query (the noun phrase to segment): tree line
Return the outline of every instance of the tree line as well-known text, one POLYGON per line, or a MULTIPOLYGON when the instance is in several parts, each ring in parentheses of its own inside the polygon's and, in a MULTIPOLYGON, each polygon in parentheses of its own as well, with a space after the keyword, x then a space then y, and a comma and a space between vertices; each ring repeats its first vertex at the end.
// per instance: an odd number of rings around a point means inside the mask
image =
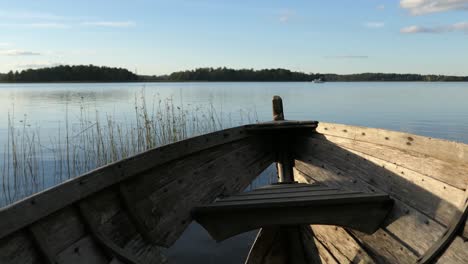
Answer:
POLYGON ((301 72, 296 72, 285 69, 264 69, 260 70, 248 69, 233 69, 222 67, 224 68, 201 68, 190 70, 176 72, 163 76, 146 76, 146 80, 163 81, 312 81, 318 79, 325 81, 334 82, 379 81, 468 81, 468 76, 425 75, 415 74, 379 73, 366 73, 341 75, 337 74, 305 73, 301 72))
POLYGON ((135 81, 139 80, 139 76, 125 69, 121 68, 102 67, 91 65, 79 65, 73 66, 63 65, 59 66, 37 69, 29 69, 18 72, 19 71, 11 71, 6 74, 0 75, 0 81, 9 82, 118 82, 135 81))
POLYGON ((261 82, 290 81, 311 81, 317 79, 330 82, 341 81, 345 82, 366 81, 468 81, 468 76, 423 75, 417 74, 373 73, 348 74, 344 75, 334 74, 308 73, 293 71, 286 69, 263 69, 259 70, 249 69, 232 69, 224 67, 216 68, 199 68, 192 70, 174 72, 168 75, 137 75, 125 69, 121 68, 102 67, 91 65, 64 66, 36 69, 30 69, 17 72, 10 71, 8 74, 0 74, 0 81, 5 82, 120 82, 143 81, 215 81, 223 82, 228 81, 234 82, 247 81, 261 82))

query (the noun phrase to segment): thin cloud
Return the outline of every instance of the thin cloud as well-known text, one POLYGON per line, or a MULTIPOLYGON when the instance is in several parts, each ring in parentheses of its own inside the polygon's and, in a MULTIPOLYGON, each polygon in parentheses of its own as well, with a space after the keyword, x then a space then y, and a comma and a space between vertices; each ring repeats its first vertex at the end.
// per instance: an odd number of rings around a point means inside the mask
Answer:
POLYGON ((338 55, 336 56, 325 56, 325 58, 332 59, 367 59, 370 57, 366 55, 338 55))
POLYGON ((37 69, 41 68, 54 67, 62 65, 66 65, 62 63, 46 62, 34 62, 32 63, 26 64, 22 64, 16 65, 16 68, 19 69, 37 69))
POLYGON ((36 56, 41 55, 40 53, 31 51, 17 50, 0 50, 0 55, 13 56, 36 56))
POLYGON ((400 7, 409 11, 413 15, 422 15, 431 13, 444 12, 454 10, 468 10, 468 0, 400 0, 400 7))
POLYGON ((368 22, 364 24, 366 27, 371 28, 381 28, 385 26, 385 23, 383 22, 368 22))
POLYGON ((381 4, 383 5, 379 5, 375 8, 379 10, 384 10, 385 9, 385 5, 381 4))
POLYGON ((437 33, 458 32, 463 32, 468 33, 468 22, 460 22, 454 24, 445 26, 431 27, 417 26, 415 25, 407 27, 401 29, 400 32, 406 34, 428 33, 432 33, 437 34, 437 33))
POLYGON ((282 10, 278 18, 280 23, 286 23, 290 21, 296 14, 296 12, 292 10, 288 9, 282 10))
POLYGON ((136 23, 133 21, 85 21, 87 22, 82 22, 81 25, 88 26, 106 27, 119 28, 127 28, 136 26, 136 23))
POLYGON ((0 42, 0 46, 10 46, 11 44, 12 43, 4 42, 0 42))

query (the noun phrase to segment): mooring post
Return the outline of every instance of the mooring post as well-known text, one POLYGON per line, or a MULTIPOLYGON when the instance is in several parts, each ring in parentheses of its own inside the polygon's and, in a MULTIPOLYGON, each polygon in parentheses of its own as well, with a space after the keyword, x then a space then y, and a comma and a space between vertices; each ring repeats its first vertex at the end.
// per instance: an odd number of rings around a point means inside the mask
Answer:
MULTIPOLYGON (((289 141, 288 134, 279 133, 275 139, 276 141, 277 160, 278 182, 294 182, 293 169, 293 162, 291 154, 289 148, 289 141)), ((284 121, 284 116, 282 98, 279 96, 274 96, 272 101, 273 109, 273 121, 284 121)))

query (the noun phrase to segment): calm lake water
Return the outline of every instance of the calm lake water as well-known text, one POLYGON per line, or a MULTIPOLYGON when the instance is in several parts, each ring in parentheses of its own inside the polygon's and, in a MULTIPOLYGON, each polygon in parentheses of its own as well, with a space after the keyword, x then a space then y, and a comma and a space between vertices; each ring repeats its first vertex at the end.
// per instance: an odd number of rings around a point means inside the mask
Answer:
MULTIPOLYGON (((52 84, 0 84, 0 145, 2 153, 7 142, 9 116, 13 127, 37 130, 44 146, 62 133, 65 122, 70 124, 71 137, 80 132, 74 125, 78 123, 83 109, 94 116, 97 110, 98 116, 112 116, 117 122, 124 123, 135 118, 135 101, 143 97, 148 108, 156 107, 160 100, 164 102, 170 99, 172 104, 188 111, 216 111, 218 120, 224 127, 233 126, 250 122, 271 120, 271 100, 273 95, 280 95, 283 99, 286 119, 315 120, 389 129, 468 143, 468 83, 456 83, 358 82, 356 83, 325 83, 321 84, 305 83, 156 83, 52 84)), ((242 263, 255 236, 254 232, 241 235, 220 244, 213 242, 203 229, 193 223, 176 245, 167 252, 170 259, 178 263, 242 263)), ((271 168, 257 184, 264 184, 274 172, 271 168)))

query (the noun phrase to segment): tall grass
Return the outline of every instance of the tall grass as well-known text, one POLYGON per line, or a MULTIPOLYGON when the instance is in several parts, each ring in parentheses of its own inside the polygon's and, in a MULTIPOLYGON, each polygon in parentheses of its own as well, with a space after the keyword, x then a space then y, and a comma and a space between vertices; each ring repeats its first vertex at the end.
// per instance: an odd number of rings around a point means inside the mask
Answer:
POLYGON ((154 97, 149 107, 143 90, 141 94, 135 95, 134 108, 134 114, 132 118, 123 120, 118 120, 112 115, 91 110, 86 108, 85 101, 82 101, 79 116, 72 120, 67 106, 65 113, 64 123, 59 123, 57 129, 57 135, 49 138, 48 142, 44 142, 40 128, 30 126, 26 114, 22 119, 19 127, 14 112, 8 115, 8 133, 3 158, 0 162, 1 166, 1 187, 0 206, 11 203, 24 197, 84 173, 93 169, 156 147, 184 139, 196 135, 211 132, 235 125, 232 121, 232 115, 238 115, 237 119, 242 123, 250 123, 258 121, 255 113, 241 111, 237 113, 223 113, 216 110, 212 103, 203 106, 183 105, 175 105, 172 98, 161 99, 154 97))

